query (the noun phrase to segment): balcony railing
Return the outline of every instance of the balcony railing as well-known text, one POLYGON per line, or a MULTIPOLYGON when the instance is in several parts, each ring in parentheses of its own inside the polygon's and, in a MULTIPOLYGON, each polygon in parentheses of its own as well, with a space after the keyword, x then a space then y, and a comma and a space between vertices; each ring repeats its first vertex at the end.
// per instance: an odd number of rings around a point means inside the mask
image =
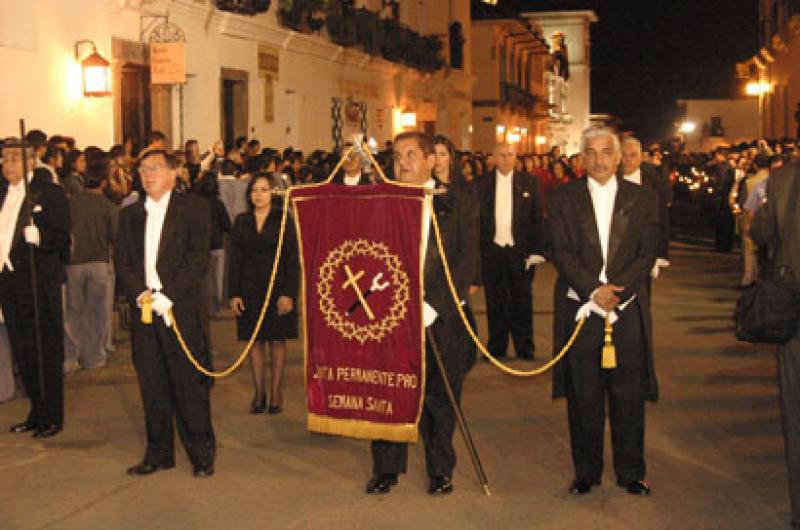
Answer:
POLYGON ((520 87, 510 83, 504 82, 500 82, 500 100, 501 106, 508 107, 514 112, 527 115, 534 113, 537 102, 539 98, 520 87))
POLYGON ((382 18, 378 13, 363 9, 353 9, 342 2, 330 1, 324 4, 318 0, 294 0, 290 5, 282 2, 278 12, 278 19, 283 26, 293 30, 308 33, 316 33, 327 27, 326 34, 331 42, 344 47, 358 47, 371 56, 378 56, 395 63, 400 63, 424 72, 436 72, 444 66, 443 51, 444 45, 442 39, 436 35, 423 35, 400 23, 392 17, 382 18))

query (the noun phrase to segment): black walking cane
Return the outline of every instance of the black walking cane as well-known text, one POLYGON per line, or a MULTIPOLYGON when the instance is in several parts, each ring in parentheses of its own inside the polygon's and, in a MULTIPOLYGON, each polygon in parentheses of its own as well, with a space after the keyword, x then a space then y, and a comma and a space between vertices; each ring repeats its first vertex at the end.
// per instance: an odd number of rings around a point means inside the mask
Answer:
POLYGON ((448 377, 438 344, 430 328, 426 326, 426 335, 437 363, 445 389, 450 401, 456 416, 458 426, 469 452, 479 480, 483 487, 486 497, 491 495, 486 474, 481 462, 467 424, 457 400, 448 377))
MULTIPOLYGON (((38 294, 38 283, 36 269, 35 251, 34 246, 29 244, 29 254, 34 320, 34 335, 36 352, 37 356, 40 404, 37 408, 38 412, 39 428, 44 428, 43 416, 44 412, 43 409, 46 398, 45 378, 43 368, 43 357, 38 294)), ((28 176, 28 161, 26 139, 25 123, 24 119, 20 119, 20 139, 22 152, 23 174, 23 178, 25 197, 25 202, 28 207, 28 214, 27 225, 33 225, 33 210, 30 202, 28 176)))

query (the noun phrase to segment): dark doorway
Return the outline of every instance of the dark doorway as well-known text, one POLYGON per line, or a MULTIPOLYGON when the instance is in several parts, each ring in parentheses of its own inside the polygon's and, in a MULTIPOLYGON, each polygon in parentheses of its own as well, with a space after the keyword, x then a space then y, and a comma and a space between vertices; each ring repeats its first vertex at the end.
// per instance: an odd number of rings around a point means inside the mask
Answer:
POLYGON ((227 148, 232 147, 237 137, 242 136, 248 136, 248 72, 223 68, 221 72, 221 132, 224 143, 227 148))
POLYGON ((151 97, 149 81, 149 67, 128 64, 122 67, 121 91, 122 101, 122 131, 123 141, 132 140, 134 144, 141 146, 152 130, 151 113, 151 97))

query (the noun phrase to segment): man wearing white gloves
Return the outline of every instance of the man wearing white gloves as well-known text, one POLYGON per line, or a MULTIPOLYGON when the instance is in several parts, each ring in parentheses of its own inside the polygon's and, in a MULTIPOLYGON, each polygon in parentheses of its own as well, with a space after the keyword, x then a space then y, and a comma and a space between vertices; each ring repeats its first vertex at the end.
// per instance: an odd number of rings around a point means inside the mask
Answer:
POLYGON ((133 307, 132 347, 146 418, 147 447, 143 461, 127 469, 130 475, 144 475, 174 467, 174 432, 175 422, 197 478, 213 475, 215 446, 210 414, 209 397, 210 381, 192 366, 182 350, 171 327, 177 323, 187 345, 201 363, 210 368, 207 345, 204 282, 210 247, 210 216, 206 201, 192 195, 174 192, 179 161, 165 151, 156 149, 145 153, 139 163, 140 177, 147 197, 121 210, 117 240, 114 246, 116 273, 133 307))
MULTIPOLYGON (((445 252, 460 300, 466 300, 470 283, 477 276, 478 228, 477 219, 468 210, 469 203, 461 193, 452 187, 444 194, 438 194, 426 203, 423 227, 423 253, 424 299, 423 322, 441 349, 441 357, 455 396, 459 399, 465 375, 475 356, 474 346, 462 322, 446 280, 436 241, 431 232, 431 207, 435 212, 440 226, 445 252)), ((453 492, 452 475, 456 462, 456 455, 452 440, 456 425, 456 416, 446 394, 443 379, 432 352, 430 340, 426 340, 426 376, 423 409, 418 428, 425 448, 426 467, 429 480, 428 493, 432 495, 444 495, 453 492)), ((414 131, 398 134, 393 143, 394 172, 398 181, 432 188, 435 183, 432 176, 435 160, 433 139, 421 132, 414 131)), ((407 444, 374 439, 372 443, 373 474, 366 487, 367 494, 387 494, 398 481, 398 474, 406 471, 408 448, 407 444)))
POLYGON ((576 476, 569 488, 570 494, 583 495, 600 485, 603 472, 603 445, 607 409, 611 428, 613 463, 617 484, 633 495, 650 495, 650 487, 644 482, 646 470, 644 456, 645 402, 657 400, 657 383, 654 369, 651 330, 649 277, 657 256, 658 240, 657 194, 615 175, 621 156, 620 142, 612 130, 602 127, 592 127, 583 132, 581 151, 586 161, 588 177, 559 187, 548 195, 551 235, 551 256, 558 273, 554 297, 555 314, 554 351, 561 351, 572 332, 577 318, 586 317, 585 325, 562 362, 553 369, 553 397, 566 397, 572 458, 576 476), (601 364, 606 316, 612 324, 616 358, 614 363, 601 364))
POLYGON ((22 146, 18 140, 11 138, 4 141, 2 152, 4 181, 0 186, 0 306, 4 317, 13 356, 17 364, 31 407, 26 420, 11 427, 13 433, 32 432, 34 437, 48 438, 62 431, 64 419, 62 366, 64 359, 64 346, 62 304, 62 285, 65 279, 64 264, 69 255, 70 216, 67 200, 62 188, 51 183, 45 169, 34 169, 36 161, 32 149, 26 147, 29 186, 25 189, 22 146), (34 298, 32 288, 32 254, 35 262, 39 326, 37 331, 34 315, 34 298), (41 367, 36 342, 41 349, 41 367))

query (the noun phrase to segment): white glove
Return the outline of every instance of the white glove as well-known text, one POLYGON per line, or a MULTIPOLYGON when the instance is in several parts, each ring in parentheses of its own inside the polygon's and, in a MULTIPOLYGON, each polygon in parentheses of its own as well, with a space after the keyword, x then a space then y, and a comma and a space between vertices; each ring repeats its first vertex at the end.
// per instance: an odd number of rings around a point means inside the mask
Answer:
POLYGON ((25 242, 31 245, 39 247, 41 240, 40 233, 37 226, 33 224, 31 224, 24 227, 23 232, 25 242))
POLYGON ((173 306, 173 302, 165 295, 161 292, 158 292, 153 295, 152 306, 153 311, 164 319, 165 324, 169 327, 171 326, 172 322, 170 315, 170 311, 173 306))
POLYGON ((538 265, 547 261, 543 256, 536 254, 532 254, 526 259, 525 264, 525 271, 529 270, 533 266, 538 265))
POLYGON ((655 263, 651 271, 651 276, 653 279, 657 279, 660 273, 660 269, 663 268, 669 267, 670 264, 669 261, 663 258, 658 258, 655 263))
POLYGON ((423 322, 425 327, 429 327, 437 319, 438 315, 437 311, 431 306, 426 302, 424 302, 423 311, 423 322))

